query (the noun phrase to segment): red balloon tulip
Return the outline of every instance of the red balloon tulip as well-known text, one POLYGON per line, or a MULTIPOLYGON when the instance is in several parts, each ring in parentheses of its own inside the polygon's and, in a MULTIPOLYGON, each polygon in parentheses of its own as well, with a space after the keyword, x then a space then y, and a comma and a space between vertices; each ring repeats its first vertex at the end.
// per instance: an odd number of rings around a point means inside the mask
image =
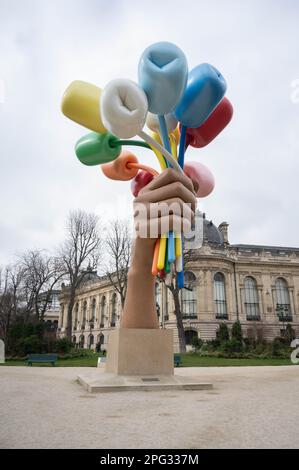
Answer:
POLYGON ((233 107, 230 101, 225 97, 224 97, 217 107, 203 124, 197 128, 188 128, 187 131, 187 140, 186 138, 187 145, 191 145, 192 147, 201 148, 206 146, 220 134, 223 129, 228 125, 232 118, 233 114, 233 107))
POLYGON ((132 193, 136 198, 138 195, 140 190, 145 186, 152 180, 154 176, 150 173, 142 170, 137 173, 137 174, 131 182, 131 189, 132 193))

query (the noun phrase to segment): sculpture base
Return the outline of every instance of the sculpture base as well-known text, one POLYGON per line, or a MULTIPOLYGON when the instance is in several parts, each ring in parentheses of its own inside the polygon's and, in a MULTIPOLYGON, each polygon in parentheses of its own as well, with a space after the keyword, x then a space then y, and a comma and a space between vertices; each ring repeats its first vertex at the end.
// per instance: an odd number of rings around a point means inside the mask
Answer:
POLYGON ((172 330, 148 329, 128 329, 122 328, 110 332, 108 343, 107 359, 105 371, 112 374, 130 376, 167 375, 173 375, 174 371, 173 362, 173 334, 172 330))
POLYGON ((174 375, 173 356, 173 332, 169 330, 149 329, 120 329, 112 331, 109 336, 107 357, 105 370, 103 365, 99 368, 82 372, 77 378, 78 382, 90 393, 102 392, 133 391, 187 390, 208 390, 212 388, 212 384, 200 382, 200 378, 174 375))
POLYGON ((162 375, 140 376, 124 376, 108 373, 98 369, 83 372, 77 378, 78 382, 84 387, 87 392, 92 393, 118 392, 125 391, 153 391, 176 390, 211 390, 214 386, 209 383, 204 383, 200 381, 200 378, 174 375, 162 375))

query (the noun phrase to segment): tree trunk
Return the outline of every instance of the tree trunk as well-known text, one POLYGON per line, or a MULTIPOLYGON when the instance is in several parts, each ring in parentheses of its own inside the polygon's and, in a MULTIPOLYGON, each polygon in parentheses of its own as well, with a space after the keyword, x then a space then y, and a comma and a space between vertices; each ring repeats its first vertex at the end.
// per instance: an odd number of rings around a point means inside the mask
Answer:
POLYGON ((186 347, 185 334, 182 317, 179 295, 179 289, 176 288, 172 290, 172 292, 174 300, 175 310, 176 320, 178 332, 179 340, 179 348, 181 353, 185 353, 186 351, 186 347))
POLYGON ((66 336, 71 342, 72 338, 72 327, 73 313, 73 309, 75 302, 75 291, 71 291, 70 296, 69 305, 68 303, 67 319, 66 336))

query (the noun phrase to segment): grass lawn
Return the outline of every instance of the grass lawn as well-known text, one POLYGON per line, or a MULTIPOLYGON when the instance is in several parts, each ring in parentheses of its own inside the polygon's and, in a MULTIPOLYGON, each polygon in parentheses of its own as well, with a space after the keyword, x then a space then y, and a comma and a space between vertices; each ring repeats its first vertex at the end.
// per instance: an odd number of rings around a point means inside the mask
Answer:
MULTIPOLYGON (((196 354, 182 354, 182 367, 203 367, 236 366, 272 366, 293 365, 289 359, 233 359, 209 357, 201 357, 196 354)), ((90 356, 80 358, 64 359, 59 359, 55 365, 59 367, 97 367, 98 353, 90 356)), ((4 364, 0 364, 0 366, 22 366, 26 365, 24 361, 9 360, 4 364)), ((52 367, 50 364, 35 364, 31 367, 52 367)))

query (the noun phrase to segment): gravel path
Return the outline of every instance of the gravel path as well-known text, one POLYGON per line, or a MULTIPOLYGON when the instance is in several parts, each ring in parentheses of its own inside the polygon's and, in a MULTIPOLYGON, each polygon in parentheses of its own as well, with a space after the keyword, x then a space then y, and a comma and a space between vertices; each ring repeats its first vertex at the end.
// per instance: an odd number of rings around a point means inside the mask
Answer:
POLYGON ((199 375, 204 382, 212 382, 215 388, 211 391, 129 392, 98 394, 88 394, 76 381, 80 368, 21 367, 0 367, 0 448, 163 448, 299 448, 299 366, 279 367, 181 368, 175 371, 181 375, 199 375))

